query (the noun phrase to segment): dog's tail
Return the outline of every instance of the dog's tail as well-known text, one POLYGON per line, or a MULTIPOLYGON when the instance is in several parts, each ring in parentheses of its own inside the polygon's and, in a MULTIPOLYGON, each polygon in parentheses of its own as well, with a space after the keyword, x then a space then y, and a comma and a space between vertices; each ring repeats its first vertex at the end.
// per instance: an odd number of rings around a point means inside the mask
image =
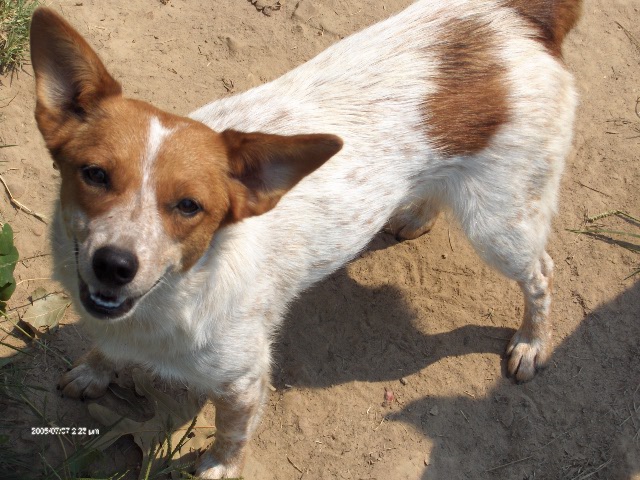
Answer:
POLYGON ((560 54, 563 41, 565 37, 576 24, 580 16, 582 5, 582 0, 505 0, 505 4, 513 8, 521 15, 534 24, 540 32, 540 38, 554 54, 560 54))

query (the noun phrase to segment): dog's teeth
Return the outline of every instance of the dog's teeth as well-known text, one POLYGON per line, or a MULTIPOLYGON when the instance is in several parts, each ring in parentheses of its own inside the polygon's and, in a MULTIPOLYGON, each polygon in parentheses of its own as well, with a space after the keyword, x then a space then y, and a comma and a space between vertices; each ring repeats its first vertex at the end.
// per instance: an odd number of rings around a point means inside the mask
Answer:
POLYGON ((113 300, 108 300, 98 295, 90 294, 91 298, 93 302, 102 307, 111 309, 116 308, 122 305, 125 301, 125 297, 118 297, 113 300))

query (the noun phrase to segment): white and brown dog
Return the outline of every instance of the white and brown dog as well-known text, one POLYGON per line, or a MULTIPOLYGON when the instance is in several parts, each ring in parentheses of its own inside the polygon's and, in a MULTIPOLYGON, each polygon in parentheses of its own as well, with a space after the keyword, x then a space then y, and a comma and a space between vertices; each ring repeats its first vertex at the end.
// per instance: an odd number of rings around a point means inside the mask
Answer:
POLYGON ((214 101, 185 118, 164 112, 148 104, 121 96, 121 89, 80 34, 54 12, 43 7, 35 12, 31 31, 32 60, 37 86, 36 120, 62 178, 60 203, 53 231, 57 276, 72 295, 84 324, 94 337, 97 345, 60 379, 65 395, 95 397, 104 393, 116 364, 138 362, 165 377, 180 379, 210 396, 216 405, 217 436, 213 447, 202 456, 197 473, 205 478, 234 477, 241 473, 246 445, 259 421, 269 381, 272 341, 289 303, 300 292, 350 261, 385 226, 405 240, 427 233, 440 210, 447 210, 457 219, 482 258, 521 285, 525 302, 524 321, 507 348, 509 373, 519 380, 529 380, 549 357, 549 316, 553 263, 545 249, 564 161, 571 145, 576 97, 573 79, 561 60, 561 42, 578 18, 580 0, 422 0, 393 17, 349 37, 279 79, 236 96, 214 101))

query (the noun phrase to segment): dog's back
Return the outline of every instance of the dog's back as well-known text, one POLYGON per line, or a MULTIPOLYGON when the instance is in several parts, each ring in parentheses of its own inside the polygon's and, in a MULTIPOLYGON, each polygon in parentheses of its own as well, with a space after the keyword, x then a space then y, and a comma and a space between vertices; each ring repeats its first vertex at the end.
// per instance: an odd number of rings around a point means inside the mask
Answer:
MULTIPOLYGON (((546 2, 546 11, 540 2, 452 1, 445 2, 419 1, 396 16, 345 39, 279 79, 239 95, 215 101, 191 115, 214 129, 260 130, 280 134, 320 131, 333 132, 345 141, 342 151, 285 197, 277 209, 238 228, 249 229, 276 223, 274 245, 281 245, 284 238, 301 237, 299 244, 310 247, 305 263, 316 266, 311 282, 340 266, 366 245, 369 239, 391 218, 391 226, 403 239, 416 237, 427 218, 440 208, 451 208, 464 224, 477 215, 471 209, 479 204, 468 194, 478 194, 501 210, 503 198, 490 199, 491 195, 519 199, 505 212, 515 220, 523 209, 530 212, 537 202, 547 218, 555 207, 555 188, 544 190, 547 178, 556 185, 570 143, 576 97, 571 76, 557 56, 561 40, 575 17, 556 25, 554 10, 577 12, 578 2, 546 2)), ((547 231, 544 227, 536 244, 544 243, 547 231)))

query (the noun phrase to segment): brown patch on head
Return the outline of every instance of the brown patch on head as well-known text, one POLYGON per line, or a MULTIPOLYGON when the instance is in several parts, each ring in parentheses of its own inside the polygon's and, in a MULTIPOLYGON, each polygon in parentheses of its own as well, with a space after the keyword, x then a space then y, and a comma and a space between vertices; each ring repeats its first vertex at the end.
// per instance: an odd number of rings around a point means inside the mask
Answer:
MULTIPOLYGON (((175 129, 161 147, 156 158, 152 174, 159 211, 165 230, 174 241, 180 244, 182 252, 182 269, 187 270, 202 256, 207 249, 215 232, 225 217, 229 208, 229 198, 227 182, 226 147, 219 135, 203 125, 183 118, 183 123, 175 129), (186 199, 194 200, 201 210, 192 216, 184 215, 177 207, 180 201, 186 199)), ((167 129, 172 125, 163 124, 167 129)))
POLYGON ((228 130, 219 135, 201 124, 186 119, 174 128, 169 138, 162 146, 158 153, 153 174, 157 195, 158 205, 165 229, 172 239, 181 245, 183 270, 189 269, 206 251, 216 230, 225 225, 248 217, 262 214, 271 209, 278 203, 282 196, 303 178, 321 165, 340 149, 342 144, 338 138, 330 135, 299 135, 290 137, 257 133, 245 133, 228 130), (193 215, 184 215, 177 206, 185 198, 198 204, 199 211, 193 215))
POLYGON ((51 151, 62 176, 61 201, 63 208, 70 206, 80 208, 89 218, 97 217, 130 199, 133 194, 140 189, 142 161, 147 148, 148 125, 154 112, 153 107, 142 102, 115 97, 103 101, 96 110, 92 111, 90 116, 77 126, 73 135, 52 135, 56 145, 51 151), (83 177, 83 169, 89 166, 101 168, 107 174, 108 182, 106 187, 90 185, 83 177))
POLYGON ((440 66, 435 78, 436 92, 428 97, 422 107, 430 139, 438 150, 448 156, 473 154, 487 147, 492 137, 508 119, 507 84, 505 69, 500 60, 496 51, 497 44, 494 33, 490 26, 475 19, 454 19, 444 26, 442 37, 435 47, 440 66))
MULTIPOLYGON (((96 54, 78 32, 52 10, 41 8, 34 13, 31 34, 32 60, 36 78, 37 105, 35 118, 62 176, 61 199, 66 226, 80 243, 90 236, 88 223, 97 218, 105 230, 125 230, 128 221, 139 221, 138 228, 149 227, 153 239, 138 241, 138 245, 165 257, 165 263, 187 270, 205 253, 215 232, 220 226, 264 213, 274 207, 285 193, 341 149, 342 141, 335 136, 326 134, 285 136, 227 131, 219 134, 200 123, 163 112, 143 102, 122 98, 120 86, 109 74, 96 54), (155 199, 162 221, 162 232, 154 234, 154 215, 147 215, 155 199)), ((136 232, 125 232, 135 241, 136 232)))
POLYGON ((111 209, 139 179, 135 163, 146 146, 145 131, 131 126, 149 123, 144 119, 151 107, 138 108, 137 102, 124 100, 121 95, 121 87, 109 74, 96 54, 78 32, 54 11, 46 8, 39 8, 34 12, 31 28, 31 55, 36 81, 36 118, 38 126, 62 176, 61 200, 63 207, 76 204, 89 216, 97 216, 111 209), (83 179, 82 168, 91 164, 105 170, 114 186, 113 190, 90 185, 83 179))
POLYGON ((562 44, 565 37, 577 22, 580 16, 582 5, 582 0, 506 0, 505 5, 515 9, 519 14, 535 27, 538 32, 537 39, 554 55, 560 57, 562 44))

